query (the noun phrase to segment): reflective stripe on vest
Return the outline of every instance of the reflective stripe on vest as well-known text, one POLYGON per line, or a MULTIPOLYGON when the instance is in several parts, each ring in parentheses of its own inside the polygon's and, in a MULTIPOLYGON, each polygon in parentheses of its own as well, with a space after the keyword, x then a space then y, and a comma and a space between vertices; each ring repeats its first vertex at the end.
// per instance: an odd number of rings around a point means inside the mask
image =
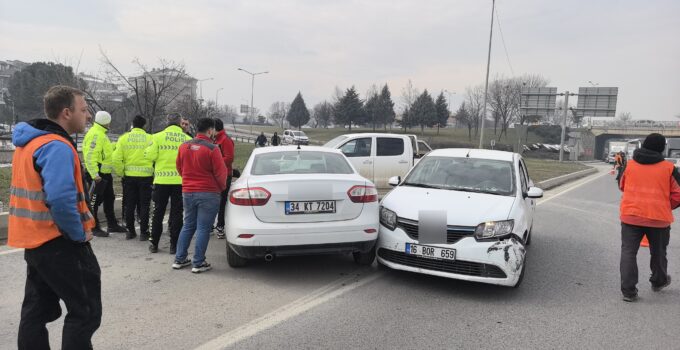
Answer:
POLYGON ((37 137, 24 146, 16 148, 13 159, 12 166, 14 170, 12 174, 12 183, 10 189, 10 196, 8 226, 8 245, 13 247, 30 249, 38 247, 47 242, 62 235, 53 218, 45 202, 46 196, 42 187, 42 179, 40 175, 35 169, 33 155, 41 147, 50 142, 62 142, 70 146, 74 160, 74 180, 76 187, 76 206, 85 232, 91 230, 95 224, 94 218, 90 212, 85 201, 84 186, 82 182, 82 173, 77 152, 71 143, 64 138, 54 134, 48 134, 37 137))
POLYGON ((150 176, 154 173, 154 169, 152 167, 132 166, 126 165, 124 168, 125 171, 146 173, 150 176))

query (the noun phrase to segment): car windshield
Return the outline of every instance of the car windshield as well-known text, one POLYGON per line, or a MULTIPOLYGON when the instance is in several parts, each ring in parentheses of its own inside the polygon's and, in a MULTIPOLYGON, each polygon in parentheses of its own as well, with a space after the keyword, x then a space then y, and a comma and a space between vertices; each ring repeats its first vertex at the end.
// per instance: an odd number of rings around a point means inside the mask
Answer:
POLYGON ((342 135, 337 137, 336 137, 324 144, 324 147, 327 147, 334 148, 346 139, 349 137, 347 136, 342 135))
POLYGON ((487 193, 499 195, 513 195, 515 186, 513 167, 510 161, 469 158, 432 156, 422 159, 404 181, 403 185, 410 186, 462 191, 487 193))
POLYGON ((294 131, 292 132, 294 136, 300 136, 302 137, 307 136, 303 133, 305 132, 298 131, 294 131))
POLYGON ((251 173, 255 175, 299 174, 352 174, 354 171, 343 156, 335 153, 315 151, 286 151, 282 152, 274 152, 261 154, 255 156, 251 173))

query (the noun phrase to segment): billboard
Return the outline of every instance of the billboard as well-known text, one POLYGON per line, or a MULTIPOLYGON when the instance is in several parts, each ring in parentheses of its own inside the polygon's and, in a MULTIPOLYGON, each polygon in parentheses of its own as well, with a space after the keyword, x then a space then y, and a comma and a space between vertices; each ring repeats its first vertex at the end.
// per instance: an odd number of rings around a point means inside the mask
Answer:
POLYGON ((249 113, 249 109, 250 109, 248 105, 241 104, 240 107, 240 113, 243 114, 247 114, 249 113))
POLYGON ((532 87, 522 87, 521 94, 521 102, 520 104, 521 114, 527 116, 534 116, 547 117, 552 116, 555 112, 557 89, 556 87, 540 87, 536 88, 532 87))
POLYGON ((618 87, 579 87, 577 106, 574 110, 575 116, 580 117, 615 117, 618 91, 618 87))

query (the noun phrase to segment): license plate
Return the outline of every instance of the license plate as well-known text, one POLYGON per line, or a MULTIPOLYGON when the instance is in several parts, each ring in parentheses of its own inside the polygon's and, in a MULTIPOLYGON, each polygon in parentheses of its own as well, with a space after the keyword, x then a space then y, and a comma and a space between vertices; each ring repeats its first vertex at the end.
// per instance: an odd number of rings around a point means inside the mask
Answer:
POLYGON ((286 201, 285 204, 285 215, 308 214, 336 213, 336 201, 286 201))
POLYGON ((409 255, 413 255, 427 258, 436 259, 451 260, 455 260, 456 256, 456 252, 454 249, 426 246, 409 243, 406 243, 405 248, 405 253, 409 255))

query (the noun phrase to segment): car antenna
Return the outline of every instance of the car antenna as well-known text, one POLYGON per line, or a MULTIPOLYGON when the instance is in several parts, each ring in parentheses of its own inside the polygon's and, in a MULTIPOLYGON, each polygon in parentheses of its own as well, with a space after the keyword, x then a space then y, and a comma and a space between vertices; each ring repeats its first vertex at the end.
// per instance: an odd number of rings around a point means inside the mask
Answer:
POLYGON ((466 158, 469 158, 471 150, 472 149, 469 149, 466 155, 466 158))

